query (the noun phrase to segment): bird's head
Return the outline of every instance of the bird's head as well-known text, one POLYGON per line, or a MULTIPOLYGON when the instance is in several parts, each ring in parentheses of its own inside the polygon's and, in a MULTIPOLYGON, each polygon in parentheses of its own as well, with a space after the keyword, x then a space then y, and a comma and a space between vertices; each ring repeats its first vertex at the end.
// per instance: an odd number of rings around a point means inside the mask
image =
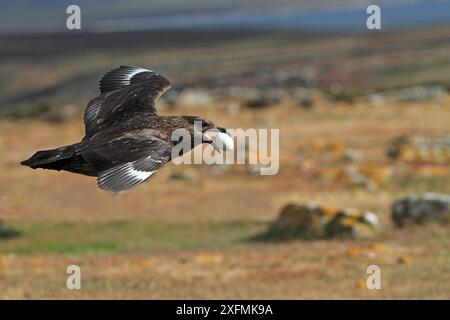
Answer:
POLYGON ((210 144, 218 151, 227 150, 233 150, 234 143, 232 138, 225 128, 219 127, 215 125, 212 121, 200 117, 192 116, 185 116, 185 118, 189 123, 191 135, 193 140, 199 141, 210 144))

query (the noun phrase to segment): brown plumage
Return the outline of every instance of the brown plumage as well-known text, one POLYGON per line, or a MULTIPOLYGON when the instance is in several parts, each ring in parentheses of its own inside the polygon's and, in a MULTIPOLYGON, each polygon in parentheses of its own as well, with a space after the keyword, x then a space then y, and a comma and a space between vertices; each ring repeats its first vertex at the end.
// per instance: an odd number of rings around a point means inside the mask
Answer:
POLYGON ((39 168, 67 171, 90 176, 96 176, 98 185, 101 189, 111 192, 117 192, 130 189, 145 181, 171 159, 171 152, 174 144, 171 140, 172 132, 177 129, 185 129, 189 131, 192 139, 190 148, 194 147, 194 138, 197 134, 202 136, 200 141, 207 143, 214 143, 210 138, 203 134, 207 130, 214 130, 225 132, 224 128, 216 127, 211 121, 195 116, 158 116, 155 107, 156 100, 170 87, 170 82, 162 76, 150 70, 137 67, 122 66, 103 75, 100 81, 100 95, 90 101, 87 106, 84 114, 85 136, 80 142, 52 150, 38 151, 31 158, 20 163, 34 169, 39 168), (193 125, 201 123, 201 132, 193 125))

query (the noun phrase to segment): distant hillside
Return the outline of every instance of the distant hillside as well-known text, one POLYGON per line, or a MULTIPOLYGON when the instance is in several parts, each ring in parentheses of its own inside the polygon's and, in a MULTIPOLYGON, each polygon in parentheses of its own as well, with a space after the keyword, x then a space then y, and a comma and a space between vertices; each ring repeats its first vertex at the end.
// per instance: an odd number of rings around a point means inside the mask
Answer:
POLYGON ((190 86, 202 87, 212 89, 230 86, 271 87, 307 86, 326 91, 339 86, 344 94, 359 95, 422 84, 437 84, 450 87, 450 25, 417 30, 353 35, 345 35, 275 30, 209 30, 153 31, 128 33, 55 35, 8 37, 0 37, 0 110, 5 111, 20 107, 33 108, 57 107, 66 104, 84 106, 90 98, 96 94, 98 78, 107 70, 122 65, 138 65, 151 68, 167 76, 172 82, 175 90, 190 86))

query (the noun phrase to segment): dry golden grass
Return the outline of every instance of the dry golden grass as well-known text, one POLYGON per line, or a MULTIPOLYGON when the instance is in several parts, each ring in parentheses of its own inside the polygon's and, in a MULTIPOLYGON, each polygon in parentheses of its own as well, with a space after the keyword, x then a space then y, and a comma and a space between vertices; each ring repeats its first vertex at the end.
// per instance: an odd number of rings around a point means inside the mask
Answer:
POLYGON ((360 242, 356 244, 346 241, 328 241, 292 242, 277 244, 257 244, 236 247, 228 250, 195 250, 148 254, 94 254, 86 256, 46 255, 6 256, 0 272, 0 290, 2 298, 47 298, 66 299, 89 298, 101 299, 108 298, 122 298, 151 299, 155 298, 196 299, 240 299, 310 299, 325 298, 329 299, 374 298, 448 298, 449 258, 445 243, 435 241, 435 237, 446 236, 448 241, 448 233, 443 235, 440 228, 416 229, 413 242, 409 232, 397 232, 394 239, 388 239, 381 243, 360 242), (82 273, 82 291, 70 291, 65 288, 65 270, 70 263, 80 265, 82 273), (382 290, 365 289, 366 267, 372 264, 380 265, 382 272, 382 290))

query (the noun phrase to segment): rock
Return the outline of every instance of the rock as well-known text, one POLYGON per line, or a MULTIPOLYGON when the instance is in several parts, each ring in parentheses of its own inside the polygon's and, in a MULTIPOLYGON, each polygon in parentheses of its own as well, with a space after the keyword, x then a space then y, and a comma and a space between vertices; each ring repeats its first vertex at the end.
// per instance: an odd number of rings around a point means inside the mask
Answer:
POLYGON ((271 76, 275 81, 277 85, 286 87, 291 86, 295 86, 312 87, 317 85, 318 79, 318 70, 312 66, 308 68, 304 68, 301 70, 282 69, 278 70, 271 76))
POLYGON ((192 107, 206 107, 210 106, 213 101, 213 97, 207 92, 203 90, 199 89, 184 89, 179 96, 179 102, 180 104, 192 107))
POLYGON ((7 239, 19 236, 21 233, 20 231, 14 228, 7 226, 4 222, 0 220, 0 239, 7 239))
POLYGON ((404 255, 399 257, 398 256, 397 263, 404 265, 413 265, 414 263, 414 261, 412 257, 408 255, 404 255))
POLYGON ((244 106, 250 108, 261 108, 270 106, 278 103, 285 98, 285 94, 283 90, 275 88, 267 88, 263 89, 255 88, 240 87, 236 86, 237 87, 231 87, 229 91, 229 96, 237 99, 241 101, 244 106))
POLYGON ((200 177, 197 171, 193 170, 182 170, 184 171, 179 171, 173 172, 170 176, 171 179, 175 180, 179 180, 189 182, 196 182, 200 180, 200 177))
POLYGON ((296 204, 289 204, 281 210, 279 218, 272 227, 276 229, 283 229, 290 228, 313 232, 314 233, 320 232, 320 217, 318 214, 317 208, 313 206, 300 205, 296 204))
POLYGON ((329 238, 342 237, 370 239, 375 237, 379 230, 379 223, 377 215, 372 212, 366 212, 355 209, 345 209, 329 208, 312 205, 304 205, 292 203, 284 207, 281 211, 279 217, 270 228, 268 232, 275 232, 283 236, 284 232, 287 236, 294 235, 316 238, 329 238))
POLYGON ((312 99, 308 97, 309 98, 305 98, 299 101, 300 106, 304 109, 311 109, 314 105, 314 101, 312 99))
POLYGON ((373 191, 377 190, 379 186, 389 181, 393 174, 394 170, 391 165, 385 165, 366 163, 368 164, 352 164, 342 167, 321 169, 317 172, 317 176, 321 178, 325 178, 347 184, 347 185, 355 187, 361 187, 369 191, 373 191))
POLYGON ((235 116, 239 114, 241 110, 241 108, 240 104, 236 103, 229 103, 225 108, 225 112, 230 115, 235 116))
POLYGON ((409 196, 398 200, 393 203, 391 216, 393 221, 398 227, 402 227, 409 223, 421 224, 433 220, 441 220, 450 221, 450 196, 448 195, 432 193, 427 193, 423 195, 409 196))
POLYGON ((362 158, 362 156, 360 152, 356 150, 352 149, 346 149, 343 153, 343 154, 340 160, 344 161, 345 162, 356 162, 361 160, 362 158))
POLYGON ((323 227, 328 238, 337 237, 345 237, 365 239, 372 239, 376 234, 376 228, 378 228, 378 217, 373 212, 363 212, 353 209, 346 209, 342 210, 338 210, 331 220, 323 227))
POLYGON ((245 167, 245 172, 250 175, 260 175, 261 173, 261 165, 257 164, 247 164, 245 167))
POLYGON ((441 85, 426 85, 422 86, 416 86, 387 91, 380 93, 376 93, 368 95, 369 101, 373 103, 375 99, 375 103, 382 101, 384 104, 384 101, 391 102, 406 102, 425 101, 435 99, 439 99, 445 97, 447 94, 445 87, 441 85))
POLYGON ((209 166, 209 169, 213 175, 222 175, 231 172, 232 168, 232 166, 228 164, 213 164, 209 166))
POLYGON ((372 192, 378 190, 378 185, 373 180, 366 176, 362 174, 357 166, 350 165, 350 166, 345 167, 338 179, 339 180, 344 181, 353 186, 364 188, 368 191, 372 192))
POLYGON ((377 184, 382 184, 388 182, 392 177, 394 172, 394 168, 390 165, 386 165, 374 163, 368 163, 364 165, 360 165, 358 169, 359 174, 363 176, 377 184))
POLYGON ((367 99, 372 106, 377 107, 381 106, 381 105, 385 104, 386 100, 382 94, 372 93, 374 94, 371 94, 367 95, 367 99))
POLYGON ((409 136, 404 134, 392 140, 386 150, 386 155, 392 159, 409 163, 421 163, 442 164, 440 165, 450 164, 450 135, 432 137, 420 135, 415 135, 409 136))
POLYGON ((256 99, 261 96, 262 96, 262 92, 260 89, 247 87, 237 86, 233 86, 228 88, 228 93, 226 94, 230 97, 234 97, 240 100, 247 100, 256 99))
POLYGON ((295 89, 292 95, 292 97, 298 104, 300 106, 304 109, 310 109, 314 106, 314 102, 311 96, 311 92, 308 89, 300 87, 300 88, 295 89))
POLYGON ((338 83, 334 83, 329 89, 325 91, 325 93, 329 100, 336 102, 342 102, 348 104, 353 104, 355 101, 357 97, 357 93, 352 90, 345 87, 342 84, 338 83))
POLYGON ((411 140, 409 136, 405 134, 402 134, 391 141, 386 149, 385 153, 389 158, 396 159, 400 156, 402 146, 411 144, 411 140))
POLYGON ((278 99, 266 96, 261 96, 254 99, 250 99, 245 102, 245 106, 249 108, 254 109, 266 107, 279 103, 280 99, 279 101, 278 99))

